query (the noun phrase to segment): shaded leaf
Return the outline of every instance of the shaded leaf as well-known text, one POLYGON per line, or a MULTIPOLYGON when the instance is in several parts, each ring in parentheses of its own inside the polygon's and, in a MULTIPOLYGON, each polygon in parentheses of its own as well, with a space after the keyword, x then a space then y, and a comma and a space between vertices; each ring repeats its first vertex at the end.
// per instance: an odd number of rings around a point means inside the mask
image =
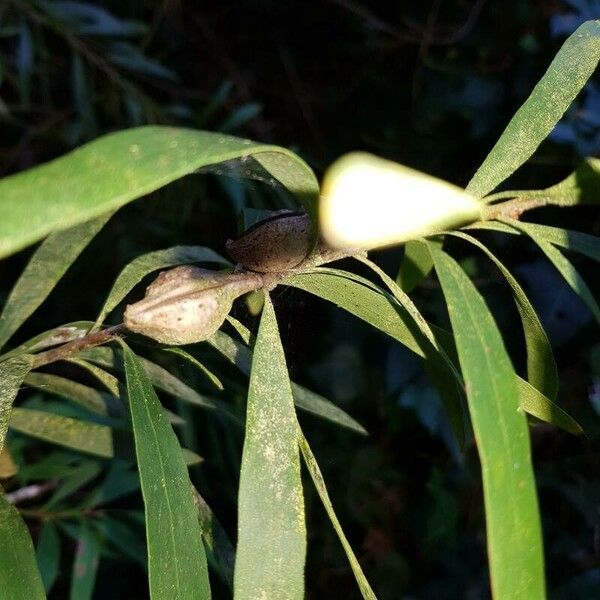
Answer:
POLYGON ((100 541, 97 534, 92 528, 88 520, 83 520, 79 528, 78 538, 76 544, 72 571, 70 591, 70 600, 91 600, 95 585, 99 562, 101 549, 100 541))
POLYGON ((0 557, 0 589, 3 596, 12 600, 42 600, 46 598, 42 581, 37 565, 32 541, 26 526, 16 508, 7 502, 4 495, 0 490, 0 557))
POLYGON ((415 241, 408 241, 404 246, 404 253, 396 280, 397 283, 404 292, 408 293, 414 289, 430 272, 433 267, 433 263, 430 254, 423 245, 415 241))
POLYGON ((222 391, 224 387, 220 379, 202 363, 189 353, 178 347, 171 347, 164 350, 178 356, 193 366, 204 375, 204 377, 210 381, 216 388, 222 391))
POLYGON ((141 363, 128 347, 122 342, 131 416, 133 425, 136 453, 145 510, 150 593, 155 600, 187 600, 210 599, 210 589, 205 555, 188 475, 177 439, 163 412, 150 380, 141 363))
POLYGON ((0 258, 9 255, 58 230, 62 230, 102 215, 199 169, 227 161, 253 156, 276 179, 296 196, 314 217, 318 183, 311 169, 293 153, 280 147, 255 143, 221 134, 170 127, 147 126, 109 134, 95 140, 62 157, 24 172, 0 179, 0 258))
POLYGON ((514 371, 497 327, 483 299, 467 276, 453 259, 435 247, 430 246, 437 274, 443 289, 454 333, 460 363, 465 381, 468 404, 481 463, 486 514, 488 554, 493 594, 497 598, 545 598, 545 590, 542 537, 526 418, 519 408, 518 392, 514 371))
POLYGON ((37 543, 36 552, 37 563, 46 593, 49 593, 53 586, 59 573, 61 553, 60 537, 55 523, 51 521, 47 521, 42 526, 37 543))
POLYGON ((529 97, 516 113, 497 142, 467 186, 466 191, 478 197, 483 197, 495 188, 508 177, 532 155, 543 140, 547 137, 593 73, 600 58, 600 21, 588 21, 582 25, 566 40, 542 78, 537 84, 529 97))
POLYGON ((113 214, 108 213, 102 216, 50 235, 34 253, 11 292, 4 306, 0 319, 0 349, 34 311, 40 306, 70 266, 113 214))
POLYGON ((288 374, 274 311, 270 299, 266 297, 253 355, 248 398, 245 439, 242 460, 238 500, 238 540, 234 578, 234 595, 237 600, 264 598, 304 599, 304 567, 306 551, 306 532, 298 447, 299 432, 288 374))
POLYGON ((229 265, 229 262, 211 249, 199 246, 176 246, 168 249, 151 252, 137 257, 125 266, 115 281, 96 320, 96 326, 102 324, 106 317, 146 275, 158 270, 179 265, 201 262, 205 262, 229 265))
POLYGON ((0 451, 2 451, 14 400, 25 377, 31 369, 33 362, 33 358, 30 354, 11 358, 1 363, 0 364, 0 451))
POLYGON ((356 557, 347 539, 335 512, 332 504, 321 472, 315 457, 307 441, 304 436, 300 433, 299 442, 299 446, 307 468, 310 474, 316 489, 347 556, 354 574, 363 598, 366 600, 374 600, 376 597, 368 582, 356 557))

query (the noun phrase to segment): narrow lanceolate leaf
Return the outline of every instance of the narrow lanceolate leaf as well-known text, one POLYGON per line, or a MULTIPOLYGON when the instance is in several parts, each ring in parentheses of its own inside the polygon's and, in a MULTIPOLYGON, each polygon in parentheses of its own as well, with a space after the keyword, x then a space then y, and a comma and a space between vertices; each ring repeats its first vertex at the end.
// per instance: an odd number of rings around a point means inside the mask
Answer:
POLYGON ((238 501, 238 542, 234 578, 234 597, 238 600, 255 600, 261 598, 304 599, 304 567, 306 551, 306 533, 298 445, 299 429, 295 414, 290 383, 274 311, 270 299, 266 297, 254 351, 248 398, 245 439, 242 460, 238 501))
POLYGON ((542 78, 535 87, 529 97, 517 112, 494 147, 467 186, 466 191, 478 197, 483 197, 495 188, 508 177, 532 155, 540 144, 549 134, 593 73, 600 58, 600 21, 588 21, 582 25, 567 39, 542 78))
POLYGON ((323 504, 347 556, 354 574, 363 598, 366 600, 375 600, 376 597, 364 574, 360 565, 347 539, 335 512, 328 493, 321 471, 309 445, 305 437, 301 434, 299 440, 299 445, 307 468, 323 504))
POLYGON ((42 600, 46 598, 43 585, 36 562, 33 544, 26 526, 16 508, 7 502, 4 495, 0 490, 0 594, 4 597, 11 600, 42 600))
POLYGON ((600 309, 592 293, 586 283, 570 261, 558 250, 550 243, 546 241, 542 235, 537 231, 527 226, 527 224, 515 221, 510 224, 526 233, 538 246, 559 272, 566 282, 587 306, 594 317, 600 324, 600 309))
POLYGON ((96 321, 96 327, 103 323, 106 317, 146 275, 158 270, 184 264, 204 262, 230 265, 228 261, 209 248, 197 246, 178 246, 167 249, 151 252, 138 257, 125 266, 117 278, 107 297, 96 321))
POLYGON ((542 537, 527 425, 524 413, 519 410, 518 392, 514 371, 497 327, 484 300, 466 275, 452 258, 431 246, 435 268, 445 296, 465 382, 468 403, 482 468, 487 530, 487 543, 493 596, 499 599, 512 598, 545 599, 544 567, 542 537))
POLYGON ((568 177, 556 184, 547 188, 539 190, 521 190, 517 191, 509 190, 496 193, 486 197, 485 202, 490 203, 507 198, 515 198, 514 204, 517 209, 520 204, 526 205, 531 200, 535 200, 537 204, 545 204, 561 206, 591 205, 600 203, 600 196, 598 192, 598 186, 600 179, 600 159, 588 157, 568 177))
MULTIPOLYGON (((292 381, 291 383, 293 398, 296 406, 319 417, 364 435, 367 433, 363 426, 332 402, 320 395, 292 381)), ((252 358, 252 351, 240 342, 221 331, 217 331, 207 342, 246 375, 250 375, 252 358)))
POLYGON ((207 564, 189 478, 176 436, 164 415, 162 408, 146 372, 132 351, 123 343, 124 360, 138 466, 145 509, 150 593, 153 600, 204 600, 210 598, 207 564))
POLYGON ((92 321, 79 321, 60 326, 39 334, 8 352, 4 354, 0 357, 0 361, 5 360, 10 357, 18 354, 29 353, 33 353, 58 345, 66 343, 85 336, 93 325, 92 321))
POLYGON ((31 355, 15 356, 1 363, 0 364, 0 453, 3 448, 11 412, 13 402, 24 379, 31 369, 33 362, 33 358, 31 355))
POLYGON ((579 253, 592 259, 600 262, 600 238, 595 236, 576 231, 542 225, 538 224, 519 222, 505 218, 504 222, 486 221, 474 224, 468 229, 478 229, 496 231, 520 236, 523 232, 516 228, 515 225, 525 226, 528 231, 532 231, 548 242, 563 249, 579 253))
POLYGON ((517 377, 517 385, 519 396, 519 405, 521 409, 540 420, 560 428, 570 433, 578 435, 584 432, 579 423, 566 412, 529 383, 520 377, 517 377))
POLYGON ((47 521, 42 527, 38 539, 36 550, 37 563, 46 593, 50 591, 55 582, 59 572, 61 551, 60 537, 56 525, 53 521, 47 521))
POLYGON ((465 240, 482 250, 498 268, 512 289, 514 299, 521 318, 527 350, 527 365, 528 379, 531 384, 550 399, 555 399, 558 391, 558 376, 555 362, 550 342, 534 309, 520 285, 510 272, 486 246, 471 236, 460 232, 450 232, 450 234, 465 240))
POLYGON ((62 230, 103 215, 168 184, 203 167, 209 170, 224 162, 252 157, 277 180, 300 200, 314 217, 319 185, 311 169, 297 155, 281 147, 255 143, 221 134, 170 127, 148 126, 117 132, 101 137, 62 157, 24 172, 0 180, 0 258, 11 254, 58 230, 62 230))
POLYGON ((113 458, 113 446, 112 433, 109 427, 49 413, 44 411, 22 408, 13 408, 10 417, 9 428, 31 436, 58 445, 104 458, 113 458))
POLYGON ((169 352, 181 358, 201 372, 205 378, 209 380, 216 388, 222 391, 224 387, 220 379, 202 363, 188 352, 178 347, 172 347, 170 348, 165 348, 165 351, 169 352))
POLYGON ((100 556, 101 546, 98 535, 87 521, 83 521, 80 526, 78 538, 76 544, 71 579, 70 596, 70 600, 91 600, 93 596, 100 556))
POLYGON ((41 305, 69 267, 108 220, 112 213, 105 215, 53 234, 46 239, 35 252, 12 290, 6 302, 0 318, 0 349, 34 311, 41 305))
POLYGON ((396 281, 403 291, 408 293, 414 289, 429 273, 433 267, 433 263, 429 252, 423 245, 416 241, 408 241, 404 247, 404 255, 402 259, 396 281))

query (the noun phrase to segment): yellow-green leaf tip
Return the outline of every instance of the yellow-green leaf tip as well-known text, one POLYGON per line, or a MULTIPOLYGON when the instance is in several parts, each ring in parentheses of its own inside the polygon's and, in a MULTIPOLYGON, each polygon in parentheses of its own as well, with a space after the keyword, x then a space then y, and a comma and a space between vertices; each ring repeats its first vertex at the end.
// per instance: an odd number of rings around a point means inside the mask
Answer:
POLYGON ((427 236, 446 229, 452 229, 479 220, 481 216, 481 204, 473 197, 455 185, 396 163, 365 153, 351 153, 337 160, 326 172, 323 183, 319 217, 322 237, 329 246, 340 248, 359 248, 368 249, 403 243, 409 240, 427 236))

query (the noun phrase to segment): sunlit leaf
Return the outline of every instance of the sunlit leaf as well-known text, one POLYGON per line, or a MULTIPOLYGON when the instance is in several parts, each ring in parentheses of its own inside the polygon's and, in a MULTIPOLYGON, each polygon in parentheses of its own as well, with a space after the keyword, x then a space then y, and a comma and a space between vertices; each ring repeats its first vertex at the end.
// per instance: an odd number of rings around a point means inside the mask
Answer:
POLYGON ((57 230, 62 230, 103 215, 199 169, 232 160, 253 157, 277 180, 300 200, 311 214, 315 216, 315 204, 318 193, 318 183, 311 169, 292 152, 280 147, 255 143, 221 134, 170 127, 149 126, 108 134, 62 157, 24 172, 0 179, 0 258, 11 254, 57 230))
POLYGON ((467 186, 466 190, 477 197, 483 197, 495 188, 531 157, 542 141, 548 136, 595 70, 600 58, 600 21, 586 21, 566 40, 542 78, 537 84, 529 97, 519 109, 485 160, 467 186))
POLYGON ((36 561, 33 544, 26 526, 16 508, 9 504, 0 489, 0 558, 0 586, 1 594, 6 598, 12 600, 44 600, 46 596, 36 561))
POLYGON ((176 436, 166 419, 150 380, 141 363, 128 347, 122 343, 135 445, 145 510, 150 594, 154 600, 210 600, 210 590, 205 553, 193 498, 191 485, 176 436))
POLYGON ((70 266, 112 215, 110 213, 53 234, 46 239, 35 252, 12 290, 0 315, 0 349, 34 311, 40 306, 70 266))
POLYGON ((238 540, 234 578, 234 595, 237 600, 268 598, 304 599, 304 567, 306 551, 306 533, 298 445, 299 432, 288 374, 274 311, 270 299, 266 297, 253 355, 247 406, 246 431, 242 460, 238 500, 238 540))
POLYGON ((362 595, 365 600, 375 600, 376 597, 368 582, 344 532, 335 512, 332 504, 321 472, 315 457, 307 441, 304 436, 300 433, 299 445, 304 461, 323 504, 347 556, 362 595))
POLYGON ((545 598, 544 562, 540 521, 526 418, 520 409, 514 371, 497 327, 483 299, 467 276, 453 259, 435 247, 430 246, 437 274, 443 289, 454 334, 460 363, 464 378, 470 414, 481 463, 486 514, 488 555, 493 595, 497 598, 545 598))
POLYGON ((209 248, 197 246, 177 246, 168 249, 151 252, 137 257, 125 266, 115 281, 108 295, 96 321, 96 326, 100 325, 108 315, 145 276, 155 271, 178 265, 202 262, 214 263, 226 265, 231 263, 209 248))
POLYGON ((431 259, 430 254, 423 245, 415 241, 408 241, 404 247, 404 253, 396 280, 397 283, 404 292, 408 293, 414 289, 429 273, 433 267, 433 263, 431 259))
POLYGON ((13 402, 25 377, 29 372, 33 363, 33 358, 31 355, 15 356, 1 363, 0 364, 0 452, 3 449, 13 402))
POLYGON ((514 299, 521 318, 527 350, 527 369, 529 382, 541 392, 551 399, 555 399, 558 389, 558 375, 550 342, 534 308, 520 285, 510 272, 486 246, 471 236, 461 232, 449 232, 449 234, 463 239, 481 249, 498 268, 512 289, 514 299))

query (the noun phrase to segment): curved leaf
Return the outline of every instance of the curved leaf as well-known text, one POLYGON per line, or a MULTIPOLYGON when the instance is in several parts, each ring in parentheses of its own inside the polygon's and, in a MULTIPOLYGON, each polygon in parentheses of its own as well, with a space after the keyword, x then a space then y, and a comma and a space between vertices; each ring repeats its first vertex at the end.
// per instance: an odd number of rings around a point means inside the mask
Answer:
POLYGON ((58 230, 62 230, 102 215, 199 169, 232 160, 253 157, 276 179, 299 199, 310 213, 315 217, 315 203, 318 196, 318 183, 312 171, 298 156, 286 149, 220 134, 173 127, 148 126, 108 134, 62 157, 24 172, 0 180, 0 258, 11 254, 58 230))
POLYGON ((126 265, 116 279, 96 320, 95 326, 102 324, 106 317, 146 275, 158 270, 183 264, 205 262, 231 265, 228 261, 209 248, 198 246, 177 246, 168 249, 155 251, 139 256, 126 265))
POLYGON ((305 437, 301 434, 299 440, 299 446, 303 456, 305 464, 310 474, 318 493, 346 554, 360 589, 362 596, 365 600, 376 600, 376 597, 366 578, 358 561, 346 537, 332 505, 323 477, 315 457, 305 437))
POLYGON ((0 363, 0 453, 3 449, 12 407, 15 398, 24 379, 29 372, 33 364, 33 358, 30 354, 11 358, 0 363))
POLYGON ((34 253, 12 290, 4 306, 0 319, 0 348, 4 346, 10 338, 36 309, 40 306, 70 266, 113 214, 109 213, 90 221, 79 224, 69 229, 54 233, 47 238, 34 253))
POLYGON ((188 352, 178 347, 164 348, 165 351, 173 354, 181 358, 201 372, 205 378, 209 380, 218 390, 222 391, 224 388, 223 384, 219 378, 203 364, 188 352))
POLYGON ((486 246, 471 236, 461 232, 447 232, 447 235, 452 235, 462 239, 481 249, 498 268, 512 289, 515 302, 520 315, 524 333, 527 351, 527 369, 529 382, 550 399, 555 399, 558 391, 558 376, 555 362, 550 342, 535 310, 520 285, 510 272, 486 246))
POLYGON ((460 364, 464 375, 469 409, 482 468, 490 571, 494 598, 513 598, 544 599, 545 593, 542 536, 526 418, 519 408, 518 393, 514 371, 497 327, 485 302, 468 277, 451 257, 434 247, 430 246, 437 274, 443 289, 456 341, 460 364))
POLYGON ((516 113, 497 142, 467 186, 466 191, 480 198, 489 193, 508 177, 532 155, 543 140, 547 137, 593 73, 600 58, 600 21, 586 21, 566 40, 542 78, 535 87, 529 97, 516 113))
POLYGON ((306 551, 306 533, 298 445, 299 430, 295 413, 290 383, 274 311, 269 297, 265 295, 265 303, 254 349, 247 406, 246 429, 240 477, 238 504, 238 541, 234 577, 234 597, 238 600, 255 600, 259 598, 281 598, 302 600, 304 596, 304 567, 306 551))
POLYGON ((0 490, 0 557, 0 589, 3 596, 12 600, 45 600, 46 596, 37 565, 32 541, 26 526, 16 508, 7 502, 4 495, 0 490))
POLYGON ((150 593, 153 600, 207 600, 211 598, 206 559, 190 482, 178 441, 162 410, 149 378, 141 364, 128 346, 122 342, 129 400, 140 479, 145 508, 150 593))

